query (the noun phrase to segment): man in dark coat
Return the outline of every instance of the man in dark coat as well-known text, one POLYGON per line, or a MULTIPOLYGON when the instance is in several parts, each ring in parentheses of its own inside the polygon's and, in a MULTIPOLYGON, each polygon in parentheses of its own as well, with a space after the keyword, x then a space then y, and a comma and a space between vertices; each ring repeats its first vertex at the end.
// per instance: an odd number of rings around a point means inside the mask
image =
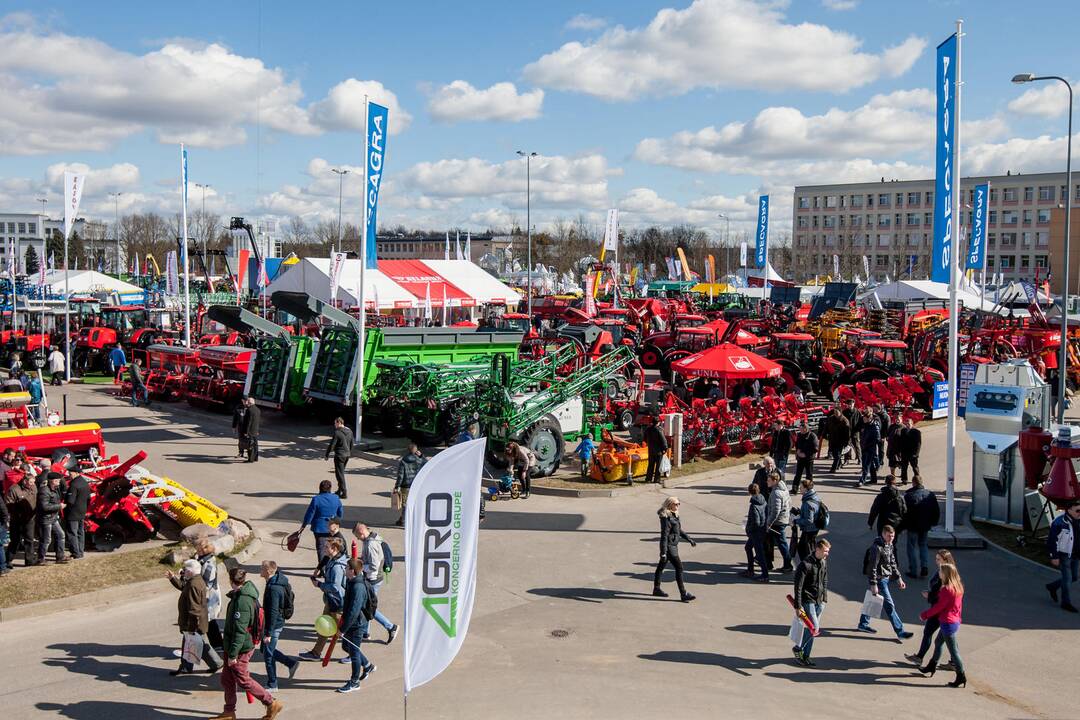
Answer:
POLYGON ((4 499, 11 517, 11 534, 7 559, 9 564, 21 545, 24 552, 24 565, 29 566, 38 564, 35 548, 37 491, 32 476, 25 474, 17 481, 10 485, 4 495, 4 499))
POLYGON ((776 464, 777 471, 783 479, 792 445, 791 434, 789 430, 779 421, 774 421, 769 448, 769 455, 772 457, 776 464))
POLYGON ((798 491, 800 481, 804 474, 807 479, 813 481, 814 461, 818 446, 818 438, 810 429, 808 423, 804 420, 800 424, 795 440, 796 468, 792 482, 792 495, 798 491))
POLYGON ((87 478, 81 474, 75 473, 69 479, 65 498, 66 506, 64 510, 64 528, 67 538, 68 547, 74 559, 80 559, 84 556, 85 546, 85 526, 84 522, 90 497, 90 490, 87 478))
POLYGON ((342 499, 347 498, 347 487, 344 473, 347 463, 351 456, 354 438, 351 429, 346 426, 343 418, 337 417, 334 422, 334 432, 326 451, 326 460, 333 456, 335 477, 337 484, 336 494, 342 499))
POLYGON ((348 682, 338 689, 338 693, 349 693, 359 689, 360 683, 376 670, 376 666, 363 653, 361 649, 362 640, 368 629, 368 620, 362 611, 368 600, 369 585, 364 578, 362 559, 352 559, 347 562, 345 598, 339 626, 342 640, 351 662, 351 676, 348 682))
POLYGON ((658 417, 652 416, 644 434, 644 439, 647 445, 648 453, 648 460, 645 481, 649 483, 660 483, 659 465, 662 457, 668 448, 668 441, 660 426, 658 417))
POLYGON ((859 427, 859 442, 861 458, 861 469, 859 485, 877 483, 877 471, 879 466, 877 450, 881 435, 878 423, 868 407, 861 416, 859 427))
POLYGON ((904 495, 905 513, 902 525, 906 535, 908 566, 908 574, 910 578, 927 577, 929 564, 927 539, 929 531, 937 524, 940 518, 940 510, 937 497, 933 492, 925 488, 919 475, 915 474, 912 479, 912 487, 904 495))
POLYGON ((62 497, 59 487, 61 475, 55 472, 49 472, 45 481, 38 489, 37 502, 37 529, 40 540, 38 548, 38 561, 43 563, 51 544, 55 541, 56 552, 55 556, 56 562, 62 564, 70 561, 65 556, 65 537, 60 521, 60 512, 62 508, 62 497))
POLYGON ((836 473, 844 463, 844 452, 851 440, 851 428, 849 420, 838 409, 834 409, 830 417, 829 430, 829 453, 832 459, 831 473, 836 473))
POLYGON ((287 576, 280 572, 276 562, 272 560, 262 561, 260 574, 266 581, 262 603, 264 614, 264 626, 262 642, 262 653, 268 677, 267 691, 277 690, 277 681, 276 664, 281 663, 287 667, 290 680, 300 665, 300 660, 288 656, 276 648, 286 621, 285 612, 288 595, 292 592, 287 576))
POLYGON ((242 428, 245 424, 245 420, 247 412, 247 396, 243 396, 234 410, 232 421, 232 427, 236 435, 238 444, 238 453, 237 457, 243 458, 247 454, 248 448, 248 442, 243 433, 242 428))
POLYGON ((245 691, 267 708, 263 720, 272 720, 279 715, 283 704, 250 676, 249 662, 254 650, 254 640, 250 633, 256 622, 258 591, 253 582, 246 580, 246 570, 238 567, 230 570, 229 577, 232 590, 228 593, 229 603, 225 614, 224 647, 226 657, 220 680, 225 700, 223 712, 210 720, 235 720, 238 688, 245 691))
POLYGON ((768 529, 766 501, 756 483, 752 483, 747 487, 750 497, 749 506, 745 529, 747 540, 744 546, 747 560, 747 570, 742 574, 747 578, 754 578, 754 566, 755 558, 762 572, 756 579, 762 582, 769 582, 769 570, 765 555, 765 540, 768 529))
POLYGON ((255 404, 253 398, 247 397, 246 402, 247 411, 241 425, 241 432, 248 442, 247 458, 246 462, 257 462, 259 458, 259 450, 258 439, 260 431, 261 411, 259 407, 255 404))
MULTIPOLYGON (((180 592, 178 603, 178 626, 181 633, 192 633, 200 636, 202 643, 202 658, 207 666, 207 672, 212 674, 220 668, 222 661, 207 638, 208 626, 208 592, 206 584, 201 574, 201 565, 198 560, 191 559, 184 562, 179 576, 170 571, 165 575, 180 592)), ((194 669, 192 664, 181 657, 179 669, 169 672, 173 676, 192 673, 194 669)))
POLYGON ((878 463, 879 466, 883 465, 885 460, 885 442, 888 437, 890 426, 890 418, 883 405, 880 403, 874 406, 873 414, 879 426, 879 438, 877 451, 878 463))
POLYGON ((845 408, 842 413, 848 421, 849 429, 851 435, 853 448, 856 462, 859 462, 861 458, 861 451, 859 437, 862 421, 862 414, 855 406, 854 400, 848 400, 845 408))
POLYGON ((876 522, 876 532, 880 535, 884 526, 888 525, 894 528, 900 527, 903 519, 907 513, 906 503, 904 498, 900 493, 895 484, 895 478, 891 476, 886 476, 884 486, 874 500, 868 516, 868 526, 875 527, 876 522))
POLYGON ((899 439, 901 483, 905 485, 908 481, 908 470, 910 466, 914 476, 919 476, 919 457, 921 450, 921 431, 914 426, 913 420, 909 417, 904 422, 904 426, 899 439))
MULTIPOLYGON (((823 538, 815 541, 813 552, 803 559, 794 574, 794 598, 799 607, 803 609, 816 628, 820 629, 820 620, 827 602, 828 573, 827 560, 830 549, 830 542, 823 538)), ((804 629, 801 644, 793 646, 793 653, 798 663, 805 666, 814 666, 811 655, 814 637, 808 630, 804 629)))
POLYGON ((9 539, 10 515, 6 503, 0 495, 0 577, 7 574, 11 571, 11 566, 6 551, 9 539))

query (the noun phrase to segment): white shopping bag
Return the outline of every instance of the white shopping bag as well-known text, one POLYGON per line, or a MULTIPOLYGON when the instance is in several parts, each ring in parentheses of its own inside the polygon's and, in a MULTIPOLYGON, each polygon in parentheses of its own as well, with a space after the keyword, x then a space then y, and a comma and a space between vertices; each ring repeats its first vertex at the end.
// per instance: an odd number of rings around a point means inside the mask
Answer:
POLYGON ((793 618, 788 637, 793 646, 801 646, 805 626, 797 615, 793 618))
POLYGON ((883 610, 884 598, 881 594, 875 595, 869 590, 867 590, 864 597, 861 614, 871 618, 879 618, 883 610))
POLYGON ((672 464, 670 459, 666 454, 661 457, 659 464, 659 473, 664 476, 670 475, 672 468, 672 464))
POLYGON ((203 644, 204 640, 202 635, 198 633, 184 632, 183 637, 181 656, 182 661, 194 667, 198 667, 202 661, 203 644))

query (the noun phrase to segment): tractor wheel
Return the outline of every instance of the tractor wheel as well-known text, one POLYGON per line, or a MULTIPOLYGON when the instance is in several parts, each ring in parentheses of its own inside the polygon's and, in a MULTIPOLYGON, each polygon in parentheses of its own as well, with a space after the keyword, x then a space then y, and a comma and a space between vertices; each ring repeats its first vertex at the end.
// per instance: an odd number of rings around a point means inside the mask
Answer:
POLYGON ((406 431, 406 425, 404 413, 397 409, 393 408, 383 408, 379 418, 379 427, 384 436, 391 437, 401 436, 406 431))
POLYGON ((114 523, 106 522, 99 527, 93 534, 92 539, 95 549, 101 552, 111 552, 116 550, 121 547, 124 541, 124 533, 122 528, 114 523))
POLYGON ((538 477, 552 475, 560 466, 564 450, 564 439, 558 423, 552 417, 544 417, 525 432, 522 437, 522 442, 534 452, 539 468, 538 477))
POLYGON ((624 431, 629 429, 633 424, 635 417, 634 412, 629 408, 624 408, 616 414, 616 424, 619 429, 624 431))
POLYGON ((646 345, 641 352, 640 357, 640 362, 643 368, 650 369, 658 367, 662 359, 662 355, 657 347, 651 345, 646 345))
POLYGON ((120 528, 124 538, 127 542, 140 543, 145 542, 156 536, 158 524, 154 522, 153 517, 149 515, 146 515, 152 527, 148 527, 142 523, 122 513, 113 513, 109 519, 109 524, 113 524, 120 528))

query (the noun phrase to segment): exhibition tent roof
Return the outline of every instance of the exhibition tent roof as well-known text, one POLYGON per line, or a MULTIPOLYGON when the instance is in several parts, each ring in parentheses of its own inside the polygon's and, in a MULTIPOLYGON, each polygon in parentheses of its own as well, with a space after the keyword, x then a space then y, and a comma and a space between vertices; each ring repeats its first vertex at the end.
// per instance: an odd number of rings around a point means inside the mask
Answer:
MULTIPOLYGON (((283 269, 267 288, 267 294, 281 290, 307 293, 326 302, 330 302, 330 258, 304 258, 298 263, 283 269)), ((418 306, 415 296, 378 270, 368 268, 365 272, 365 305, 372 308, 377 301, 378 309, 412 308, 418 306)), ((357 259, 346 259, 341 270, 337 298, 345 306, 356 306, 358 302, 361 262, 357 259)))
POLYGON ((736 380, 775 377, 781 375, 782 369, 780 365, 757 354, 729 343, 724 343, 676 361, 671 364, 672 371, 688 377, 705 377, 729 380, 736 380))
POLYGON ((381 272, 416 298, 419 307, 423 307, 429 291, 432 307, 442 307, 444 298, 448 307, 466 307, 480 305, 483 301, 465 292, 432 269, 424 261, 405 259, 381 260, 377 263, 381 272))
MULTIPOLYGON (((106 292, 129 293, 143 293, 142 288, 98 272, 90 270, 70 270, 68 274, 68 289, 73 294, 82 294, 106 292)), ((46 272, 45 283, 53 293, 64 292, 64 270, 53 270, 46 272)), ((32 282, 36 282, 37 277, 31 277, 32 282)))
POLYGON ((492 303, 504 303, 508 305, 514 305, 522 299, 521 295, 474 263, 466 260, 423 260, 422 263, 448 282, 476 300, 477 304, 492 303))

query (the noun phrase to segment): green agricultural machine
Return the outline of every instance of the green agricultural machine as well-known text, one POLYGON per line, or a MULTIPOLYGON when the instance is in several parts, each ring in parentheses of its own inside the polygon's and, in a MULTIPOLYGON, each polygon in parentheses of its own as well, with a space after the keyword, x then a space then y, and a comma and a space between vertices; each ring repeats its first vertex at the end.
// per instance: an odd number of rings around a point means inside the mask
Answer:
POLYGON ((529 376, 530 368, 526 365, 521 373, 508 356, 493 357, 488 377, 476 384, 477 410, 482 431, 488 438, 487 451, 493 463, 504 464, 503 452, 507 442, 516 441, 529 447, 536 455, 541 476, 555 473, 567 453, 566 443, 576 441, 596 426, 606 422, 608 413, 608 399, 617 387, 624 382, 627 370, 638 362, 630 347, 620 346, 567 376, 538 384, 529 376))

